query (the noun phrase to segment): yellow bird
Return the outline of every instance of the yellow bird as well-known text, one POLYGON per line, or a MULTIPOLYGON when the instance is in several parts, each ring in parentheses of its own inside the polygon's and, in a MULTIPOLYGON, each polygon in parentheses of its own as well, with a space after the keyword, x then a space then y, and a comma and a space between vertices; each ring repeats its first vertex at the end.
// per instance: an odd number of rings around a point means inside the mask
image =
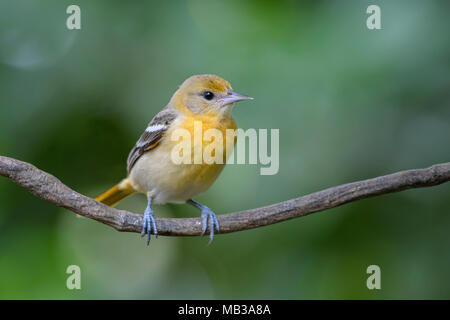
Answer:
POLYGON ((214 229, 219 230, 219 223, 213 211, 199 203, 195 202, 192 198, 208 189, 217 178, 222 170, 229 154, 224 153, 224 161, 210 163, 198 162, 182 163, 174 162, 172 156, 173 150, 178 143, 170 137, 180 129, 190 133, 191 156, 203 151, 212 141, 204 139, 203 134, 206 130, 211 129, 219 130, 223 135, 223 147, 228 150, 226 145, 234 147, 235 137, 226 142, 226 129, 236 130, 236 124, 231 115, 231 110, 235 102, 253 99, 233 91, 229 82, 215 75, 196 75, 186 79, 172 97, 167 105, 153 118, 129 154, 127 165, 128 177, 95 199, 100 202, 112 206, 124 198, 136 192, 146 193, 148 200, 148 204, 144 214, 144 219, 141 236, 147 235, 147 244, 149 244, 151 232, 157 236, 157 228, 153 211, 151 207, 152 203, 188 203, 201 210, 202 222, 202 236, 206 231, 209 220, 210 236, 210 243, 214 237, 214 229), (196 124, 201 124, 202 142, 200 146, 194 142, 196 124))

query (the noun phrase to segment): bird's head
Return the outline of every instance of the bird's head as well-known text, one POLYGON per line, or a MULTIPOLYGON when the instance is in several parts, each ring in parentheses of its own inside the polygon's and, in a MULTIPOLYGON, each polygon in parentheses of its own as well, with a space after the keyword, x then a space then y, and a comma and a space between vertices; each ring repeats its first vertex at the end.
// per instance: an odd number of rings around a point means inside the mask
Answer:
POLYGON ((184 81, 174 95, 171 100, 175 107, 181 110, 185 108, 192 112, 199 114, 212 112, 223 113, 229 113, 234 103, 240 101, 254 99, 247 96, 233 91, 229 82, 216 75, 194 75, 184 81))

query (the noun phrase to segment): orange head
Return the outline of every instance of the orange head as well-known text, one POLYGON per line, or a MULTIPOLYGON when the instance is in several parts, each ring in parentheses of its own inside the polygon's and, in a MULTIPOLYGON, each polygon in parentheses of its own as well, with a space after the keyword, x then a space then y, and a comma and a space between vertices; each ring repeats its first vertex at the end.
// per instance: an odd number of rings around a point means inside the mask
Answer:
POLYGON ((186 109, 194 113, 200 114, 209 112, 228 113, 235 102, 246 100, 251 100, 252 98, 233 91, 229 82, 216 75, 204 74, 206 75, 195 75, 185 80, 173 96, 171 100, 175 108, 181 111, 186 111, 186 109))

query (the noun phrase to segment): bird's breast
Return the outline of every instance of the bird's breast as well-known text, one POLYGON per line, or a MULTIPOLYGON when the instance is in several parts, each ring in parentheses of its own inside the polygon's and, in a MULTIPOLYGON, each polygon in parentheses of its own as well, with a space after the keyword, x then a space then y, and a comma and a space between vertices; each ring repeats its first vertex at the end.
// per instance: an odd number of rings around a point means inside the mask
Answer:
POLYGON ((214 117, 202 116, 188 117, 177 120, 166 133, 159 146, 143 155, 138 161, 130 174, 132 181, 137 184, 141 192, 148 192, 154 197, 156 202, 183 202, 207 190, 217 178, 225 165, 228 156, 227 149, 232 152, 235 142, 235 136, 230 135, 236 128, 234 120, 230 118, 220 120, 214 117), (190 154, 190 159, 185 159, 181 162, 183 154, 190 154), (222 149, 222 154, 217 153, 219 145, 222 149), (198 155, 202 156, 198 164, 198 155), (174 157, 174 153, 181 153, 174 157), (217 160, 221 160, 212 162, 210 160, 217 160), (222 138, 218 137, 219 132, 222 138))
POLYGON ((177 136, 178 130, 188 133, 189 141, 187 141, 187 137, 183 136, 180 142, 186 143, 185 147, 191 147, 191 159, 192 163, 198 163, 200 158, 202 163, 225 163, 233 149, 236 139, 235 133, 236 125, 233 118, 229 117, 222 119, 216 116, 204 115, 203 116, 185 117, 178 126, 174 126, 168 133, 169 137, 177 136), (220 151, 223 157, 219 161, 220 155, 220 151))

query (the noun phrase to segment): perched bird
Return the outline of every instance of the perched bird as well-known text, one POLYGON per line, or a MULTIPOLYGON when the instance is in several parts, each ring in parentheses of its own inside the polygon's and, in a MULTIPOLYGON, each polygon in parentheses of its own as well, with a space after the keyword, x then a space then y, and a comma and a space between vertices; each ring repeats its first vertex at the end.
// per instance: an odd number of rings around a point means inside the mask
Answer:
MULTIPOLYGON (((216 216, 212 210, 191 199, 195 196, 207 190, 217 178, 222 170, 226 161, 211 163, 197 163, 193 161, 189 163, 174 163, 171 154, 176 144, 170 137, 178 129, 183 129, 188 131, 192 140, 191 149, 192 156, 198 151, 202 152, 209 142, 203 139, 200 147, 194 143, 194 133, 195 124, 201 123, 202 133, 209 129, 220 130, 225 138, 227 129, 236 129, 236 124, 231 115, 231 110, 235 102, 253 99, 245 95, 234 92, 227 81, 215 75, 196 75, 185 80, 172 97, 169 102, 150 122, 130 153, 127 162, 128 177, 95 199, 100 202, 112 206, 124 198, 136 192, 146 193, 148 200, 148 204, 144 214, 143 226, 141 236, 147 235, 147 245, 149 244, 151 231, 157 236, 157 228, 153 211, 151 207, 152 203, 187 203, 199 209, 202 217, 202 236, 206 231, 209 220, 210 234, 210 244, 214 235, 214 229, 219 230, 219 224, 216 216), (194 150, 201 147, 203 150, 194 150)), ((234 148, 235 136, 229 141, 223 138, 224 150, 229 143, 234 148)), ((224 159, 229 155, 224 155, 224 159)))

